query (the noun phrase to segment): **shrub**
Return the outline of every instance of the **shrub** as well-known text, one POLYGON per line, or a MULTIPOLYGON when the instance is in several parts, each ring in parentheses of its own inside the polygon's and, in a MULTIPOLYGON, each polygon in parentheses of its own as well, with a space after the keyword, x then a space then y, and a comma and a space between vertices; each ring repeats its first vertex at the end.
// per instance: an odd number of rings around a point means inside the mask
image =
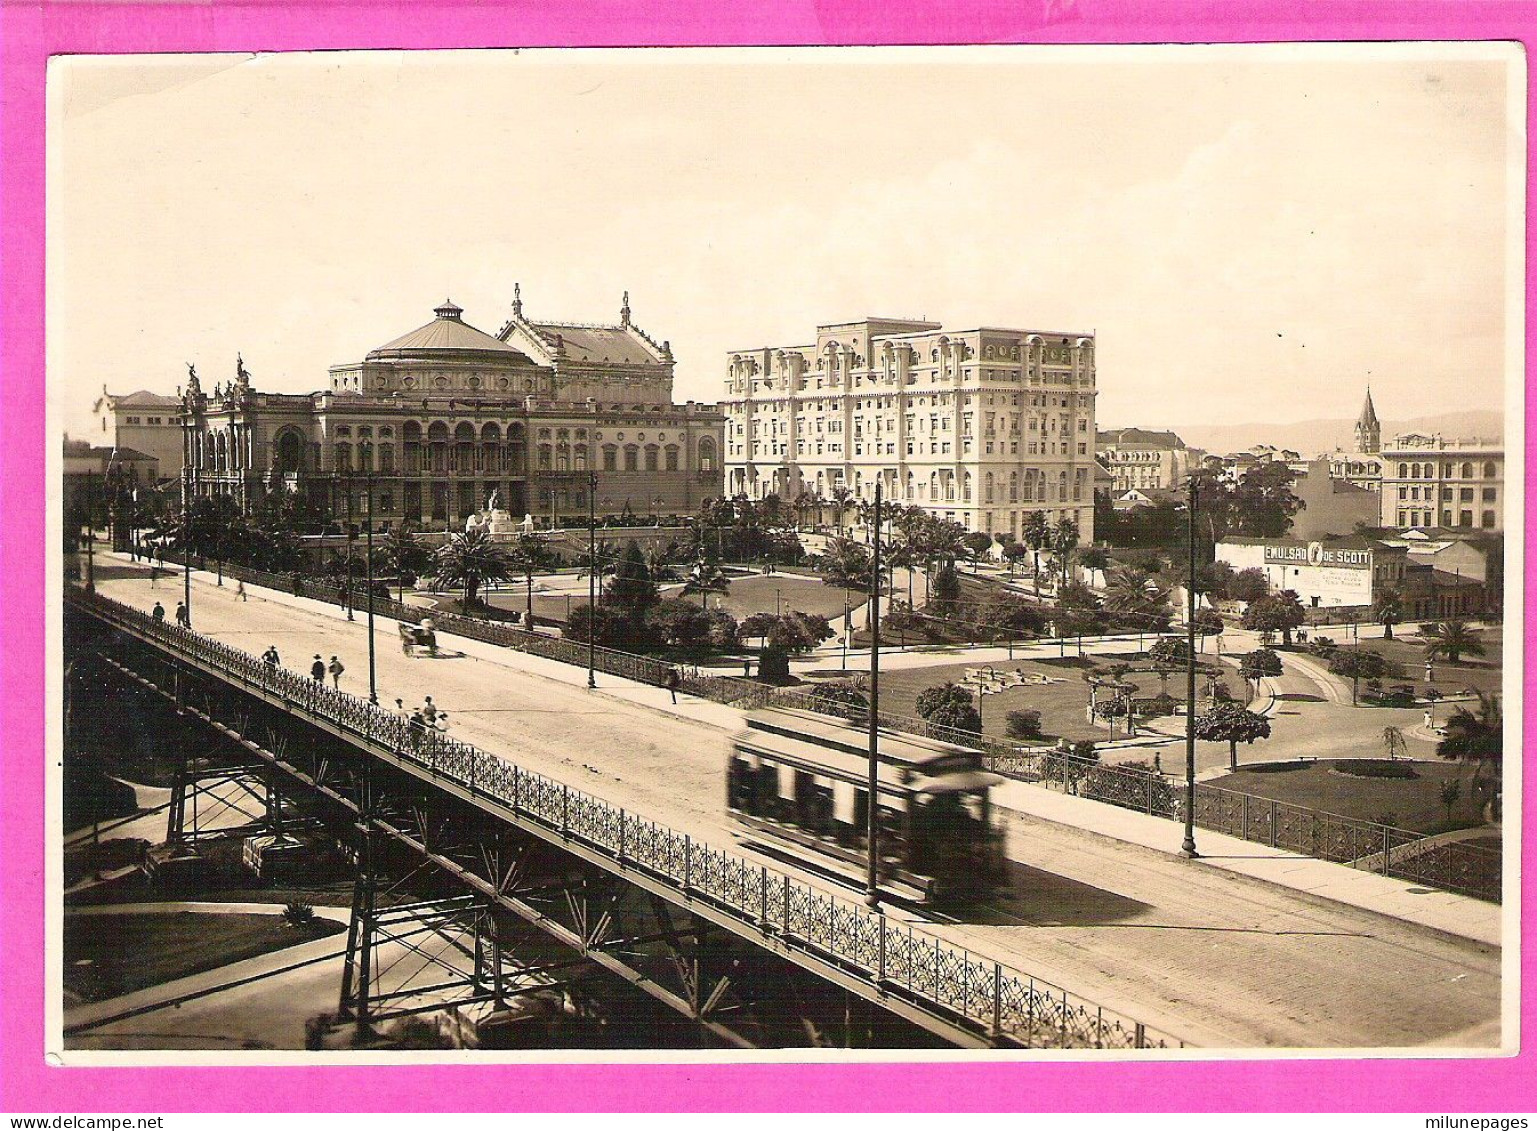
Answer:
POLYGON ((1042 716, 1040 711, 1031 709, 1009 711, 1006 716, 1006 732, 1010 737, 1018 739, 1033 739, 1041 737, 1042 716))
POLYGON ((1410 762, 1403 760, 1361 759, 1340 760, 1331 767, 1335 772, 1349 776, 1379 779, 1416 779, 1419 775, 1410 762))
POLYGON ((282 915, 286 924, 295 928, 308 926, 315 922, 316 916, 315 908, 306 901, 301 899, 290 900, 285 906, 282 915))

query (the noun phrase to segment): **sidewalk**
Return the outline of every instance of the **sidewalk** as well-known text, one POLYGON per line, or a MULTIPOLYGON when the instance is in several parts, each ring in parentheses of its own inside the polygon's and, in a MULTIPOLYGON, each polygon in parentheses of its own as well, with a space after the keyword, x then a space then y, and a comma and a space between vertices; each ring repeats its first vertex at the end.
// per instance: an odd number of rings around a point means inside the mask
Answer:
MULTIPOLYGON (((65 1033, 99 1026, 128 1016, 153 1010, 334 957, 346 950, 345 934, 333 934, 120 996, 64 1010, 63 1025, 65 1033)), ((169 902, 102 906, 69 909, 68 915, 103 916, 134 914, 170 914, 180 912, 223 914, 281 914, 282 907, 272 904, 169 902)), ((347 908, 315 907, 316 916, 347 924, 351 915, 347 908)))
MULTIPOLYGON (((1411 883, 1197 828, 1195 835, 1200 863, 1497 947, 1501 939, 1501 906, 1448 892, 1425 889, 1411 883)), ((1184 827, 1176 822, 1010 780, 995 789, 996 801, 1002 808, 1178 856, 1184 827)))

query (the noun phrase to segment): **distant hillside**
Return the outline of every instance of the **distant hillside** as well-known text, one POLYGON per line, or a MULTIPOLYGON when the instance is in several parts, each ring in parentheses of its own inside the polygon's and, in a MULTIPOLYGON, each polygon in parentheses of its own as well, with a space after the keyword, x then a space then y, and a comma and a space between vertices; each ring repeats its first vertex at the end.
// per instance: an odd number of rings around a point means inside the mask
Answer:
MULTIPOLYGON (((1305 455, 1336 449, 1352 450, 1354 446, 1354 418, 1348 419, 1327 419, 1269 424, 1260 422, 1228 425, 1182 425, 1163 422, 1137 421, 1138 426, 1172 429, 1190 446, 1221 453, 1242 450, 1262 443, 1298 451, 1305 455)), ((1383 418, 1382 433, 1385 440, 1397 434, 1409 432, 1440 433, 1449 437, 1500 437, 1503 433, 1503 412, 1488 410, 1470 410, 1399 420, 1383 418)), ((1102 423, 1101 430, 1112 426, 1102 423)))

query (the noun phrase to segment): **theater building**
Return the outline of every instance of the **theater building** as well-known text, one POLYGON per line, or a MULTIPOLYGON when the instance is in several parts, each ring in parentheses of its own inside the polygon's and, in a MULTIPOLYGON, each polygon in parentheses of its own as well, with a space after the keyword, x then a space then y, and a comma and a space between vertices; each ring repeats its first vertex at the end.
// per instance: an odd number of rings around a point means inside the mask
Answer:
POLYGON ((241 362, 232 380, 205 393, 194 370, 181 396, 186 490, 193 496, 229 495, 247 509, 266 491, 298 491, 324 504, 334 517, 362 520, 370 502, 378 530, 406 521, 419 527, 462 526, 465 517, 485 511, 494 493, 498 508, 551 526, 586 520, 590 477, 598 476, 594 505, 598 513, 687 514, 722 491, 723 418, 715 405, 672 402, 673 358, 668 342, 658 342, 632 323, 627 294, 617 324, 595 325, 529 319, 518 295, 506 322, 494 336, 468 324, 452 301, 435 308, 432 320, 369 351, 361 361, 332 366, 326 390, 300 395, 258 392, 241 362))
POLYGON ((1075 520, 1084 545, 1093 540, 1096 381, 1094 337, 991 327, 946 332, 940 323, 868 317, 860 321, 819 326, 812 343, 736 350, 729 354, 725 399, 727 491, 752 498, 829 499, 842 487, 857 499, 870 500, 879 481, 885 498, 920 507, 972 530, 1018 536, 1029 513, 1043 512, 1049 521, 1075 520))

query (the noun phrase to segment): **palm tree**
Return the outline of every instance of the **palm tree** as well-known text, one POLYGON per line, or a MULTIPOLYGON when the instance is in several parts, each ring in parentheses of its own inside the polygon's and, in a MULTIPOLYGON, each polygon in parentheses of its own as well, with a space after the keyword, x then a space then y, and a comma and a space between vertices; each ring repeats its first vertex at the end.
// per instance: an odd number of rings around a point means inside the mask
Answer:
POLYGON ((1503 757, 1503 738, 1502 711, 1499 696, 1492 692, 1477 692, 1479 706, 1476 714, 1461 706, 1447 720, 1443 729, 1444 736, 1435 749, 1438 756, 1473 766, 1471 785, 1477 788, 1484 765, 1493 769, 1497 795, 1503 757))
POLYGON ((1459 663, 1463 654, 1483 657, 1486 651, 1479 638, 1479 633, 1459 618, 1442 622, 1432 622, 1421 625, 1421 635, 1427 639, 1426 656, 1428 660, 1444 657, 1452 664, 1459 663))
POLYGON ((465 594, 464 604, 466 613, 474 603, 481 585, 507 580, 512 574, 512 564, 506 551, 492 539, 486 526, 478 526, 461 534, 452 535, 436 555, 439 584, 462 586, 465 594))
POLYGON ((886 563, 891 570, 907 570, 908 605, 912 606, 914 581, 913 570, 917 563, 917 557, 910 544, 905 541, 896 541, 883 549, 886 563))
POLYGON ((508 565, 524 575, 526 586, 526 612, 525 627, 532 631, 534 624, 533 597, 533 581, 535 573, 553 564, 553 558, 547 549, 543 539, 531 533, 523 533, 516 538, 507 551, 508 565))
POLYGON ((730 582, 717 563, 702 556, 692 569, 682 588, 684 594, 697 593, 701 594, 701 608, 707 607, 708 594, 712 592, 723 594, 729 591, 730 582))
POLYGON ((836 521, 840 534, 843 530, 843 521, 845 512, 849 504, 854 498, 854 493, 841 481, 832 488, 830 497, 835 509, 836 521))
POLYGON ((1384 627, 1384 639, 1393 640, 1393 625, 1401 621, 1403 610, 1402 595, 1396 587, 1385 586, 1377 592, 1373 602, 1373 611, 1376 618, 1384 627))
POLYGON ((1043 512, 1032 511, 1023 522, 1021 538, 1024 544, 1032 550, 1034 557, 1035 594, 1039 597, 1039 564, 1040 552, 1051 542, 1051 527, 1043 512))
POLYGON ((1163 631, 1168 628, 1170 591, 1162 586, 1146 572, 1129 567, 1122 567, 1108 574, 1105 586, 1104 607, 1133 621, 1139 631, 1163 631))
POLYGON ((1061 583, 1065 585, 1068 578, 1068 569, 1071 557, 1079 542, 1079 531, 1077 523, 1070 519, 1063 519, 1052 529, 1051 540, 1052 549, 1058 556, 1060 565, 1061 583))

